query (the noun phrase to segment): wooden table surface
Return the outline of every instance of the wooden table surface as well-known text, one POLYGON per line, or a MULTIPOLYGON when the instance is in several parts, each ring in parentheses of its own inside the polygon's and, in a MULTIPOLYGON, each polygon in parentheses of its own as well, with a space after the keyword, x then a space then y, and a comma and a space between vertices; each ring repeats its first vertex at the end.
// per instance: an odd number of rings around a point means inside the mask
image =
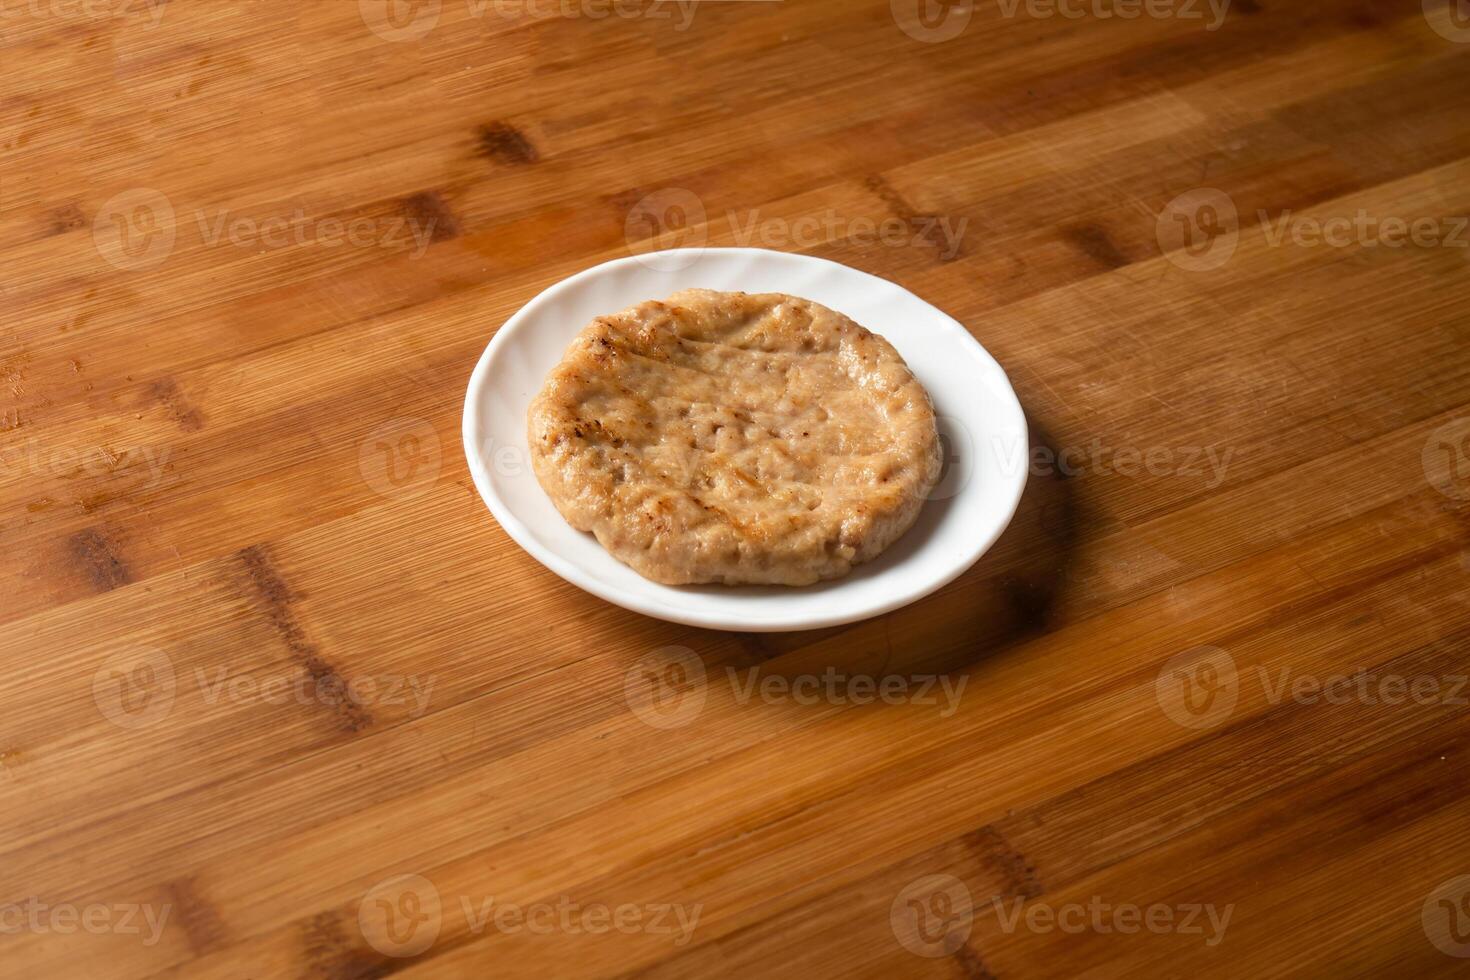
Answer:
POLYGON ((0 0, 0 807, 0 975, 22 977, 704 976, 1364 976, 1452 974, 1470 954, 1470 310, 1470 11, 1439 0, 1107 0, 977 0, 973 7, 879 0, 665 3, 595 0, 0 0), (822 255, 899 282, 962 321, 1008 370, 1033 429, 1032 477, 1014 525, 968 574, 914 606, 844 629, 762 636, 704 631, 646 619, 579 592, 525 555, 495 523, 471 484, 458 437, 467 376, 497 326, 545 286, 595 263, 664 246, 746 244, 822 255))

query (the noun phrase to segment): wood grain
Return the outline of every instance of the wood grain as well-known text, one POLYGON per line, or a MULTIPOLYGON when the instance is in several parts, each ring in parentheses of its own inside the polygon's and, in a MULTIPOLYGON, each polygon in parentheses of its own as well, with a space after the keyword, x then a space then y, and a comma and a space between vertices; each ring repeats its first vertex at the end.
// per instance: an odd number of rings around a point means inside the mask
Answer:
POLYGON ((649 2, 0 0, 0 663, 0 975, 23 977, 695 976, 1449 976, 1470 952, 1470 687, 1470 111, 1470 11, 1450 0, 1233 0, 1220 17, 1204 2, 649 2), (962 320, 1009 371, 1033 427, 1032 479, 1013 527, 966 576, 915 606, 847 628, 767 637, 703 631, 640 618, 575 590, 522 553, 496 525, 470 484, 457 433, 468 371, 499 324, 546 285, 597 262, 668 245, 748 244, 824 255, 901 283, 962 320))

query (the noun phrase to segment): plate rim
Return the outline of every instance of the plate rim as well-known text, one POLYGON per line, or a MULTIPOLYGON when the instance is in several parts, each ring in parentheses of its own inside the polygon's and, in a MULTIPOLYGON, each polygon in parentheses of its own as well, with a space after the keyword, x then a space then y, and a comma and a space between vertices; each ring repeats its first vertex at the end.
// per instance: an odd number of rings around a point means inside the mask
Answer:
POLYGON ((1006 372, 985 347, 957 320, 901 284, 830 259, 800 253, 752 247, 701 247, 658 251, 606 260, 552 283, 518 309, 498 327, 470 373, 462 414, 462 448, 476 490, 501 528, 528 555, 567 582, 604 601, 653 618, 701 628, 743 632, 785 632, 828 628, 875 618, 923 599, 957 579, 989 551, 1013 521, 1028 481, 1029 466, 1017 466, 1018 476, 1012 479, 1005 515, 986 538, 977 540, 955 566, 918 587, 898 591, 880 603, 825 615, 787 614, 753 621, 684 609, 653 598, 630 593, 599 578, 552 549, 543 546, 495 490, 479 446, 475 405, 487 384, 495 358, 521 321, 530 319, 536 310, 559 294, 600 273, 631 264, 645 265, 656 257, 695 252, 694 262, 711 253, 738 255, 771 255, 830 266, 874 281, 884 287, 902 290, 937 313, 937 322, 973 346, 973 351, 993 368, 998 393, 1013 402, 1023 444, 1029 446, 1029 422, 1006 372))

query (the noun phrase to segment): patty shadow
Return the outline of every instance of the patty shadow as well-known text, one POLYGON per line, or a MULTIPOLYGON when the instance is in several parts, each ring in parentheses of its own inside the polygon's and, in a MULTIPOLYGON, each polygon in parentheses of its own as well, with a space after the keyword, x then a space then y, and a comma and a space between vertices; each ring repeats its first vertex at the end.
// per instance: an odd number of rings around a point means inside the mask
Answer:
MULTIPOLYGON (((1074 560, 1078 535, 1077 503, 1069 479, 1055 467, 1032 465, 1026 488, 1012 522, 996 544, 956 580, 929 597, 874 619, 824 630, 777 633, 742 633, 696 629, 693 641, 695 648, 709 651, 711 668, 759 669, 759 676, 783 678, 788 682, 832 672, 851 677, 908 677, 959 672, 982 660, 1001 655, 1048 631, 1056 601, 1065 589, 1074 560)), ((945 501, 932 501, 896 549, 895 561, 916 549, 941 518, 945 501)), ((1037 458, 1037 449, 1057 450, 1048 433, 1031 423, 1029 461, 1037 458)))

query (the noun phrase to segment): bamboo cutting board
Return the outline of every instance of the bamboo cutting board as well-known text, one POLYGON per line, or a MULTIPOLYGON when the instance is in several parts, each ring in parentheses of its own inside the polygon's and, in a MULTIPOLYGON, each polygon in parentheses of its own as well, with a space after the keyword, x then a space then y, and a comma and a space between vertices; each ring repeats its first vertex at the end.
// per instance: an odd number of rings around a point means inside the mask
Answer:
POLYGON ((696 976, 1449 975, 1470 955, 1470 657, 1470 13, 1461 0, 1069 0, 703 2, 395 0, 3 0, 0 10, 0 841, 0 975, 22 977, 696 976), (1033 429, 1032 476, 1015 523, 970 572, 926 601, 850 628, 764 636, 702 631, 646 619, 578 592, 518 550, 472 489, 457 436, 467 375, 497 326, 541 289, 596 262, 662 247, 737 244, 820 254, 900 283, 962 321, 1008 370, 1033 429))

